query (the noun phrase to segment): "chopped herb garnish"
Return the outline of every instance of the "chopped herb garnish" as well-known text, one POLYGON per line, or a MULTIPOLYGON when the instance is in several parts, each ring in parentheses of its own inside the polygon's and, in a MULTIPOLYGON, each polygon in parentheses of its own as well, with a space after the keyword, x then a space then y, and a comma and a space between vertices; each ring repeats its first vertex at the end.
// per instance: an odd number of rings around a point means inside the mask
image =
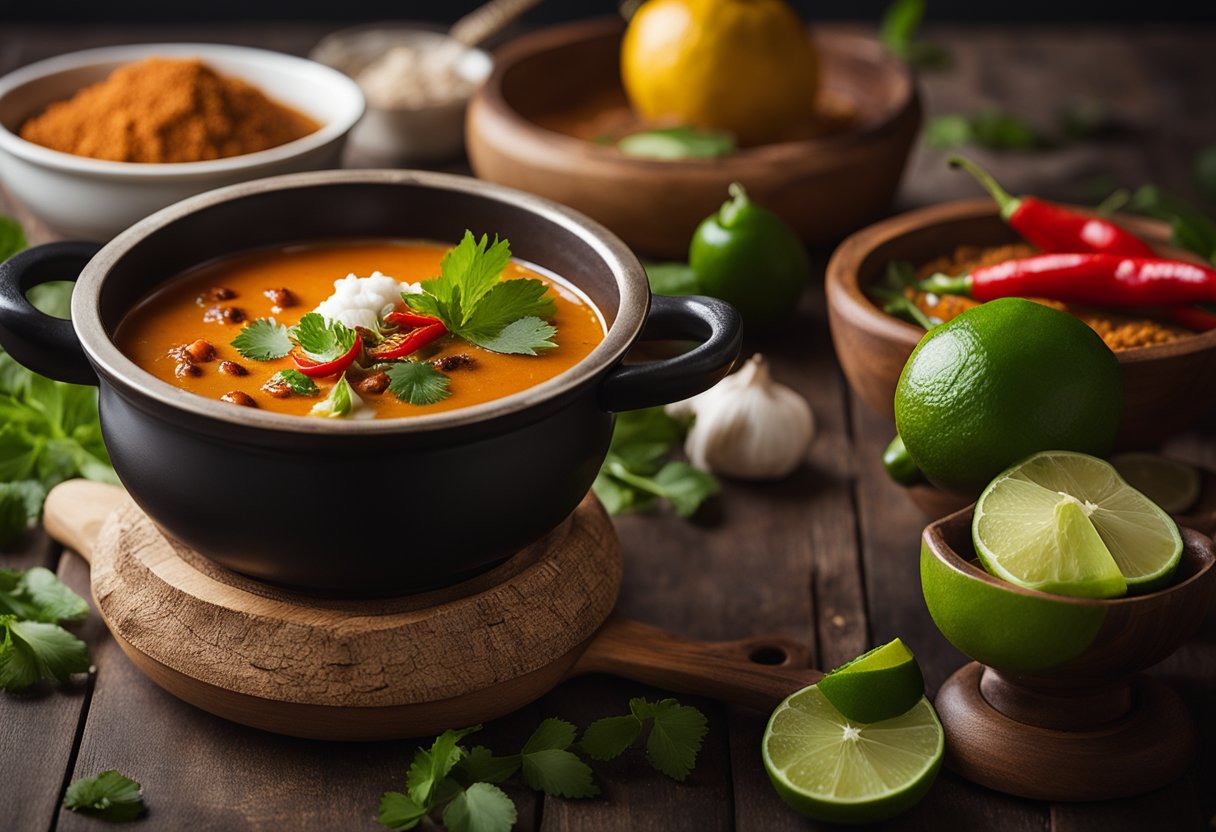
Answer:
POLYGON ((88 672, 90 664, 88 649, 84 642, 56 624, 38 621, 20 620, 14 615, 0 615, 0 688, 10 691, 21 690, 43 679, 65 682, 74 673, 88 672))
POLYGON ((312 379, 297 370, 291 369, 285 369, 276 373, 268 382, 266 386, 274 386, 280 384, 286 384, 296 395, 311 397, 319 394, 319 389, 312 379))
POLYGON ((354 411, 357 398, 346 378, 344 372, 331 389, 326 399, 315 404, 308 415, 332 418, 342 418, 354 411))
POLYGON ((356 339, 356 332, 337 320, 328 320, 318 313, 309 312, 302 317, 297 325, 290 330, 291 337, 299 346, 307 358, 319 364, 329 363, 341 358, 351 351, 356 339))
POLYGON ((93 777, 79 778, 68 787, 63 802, 64 807, 72 811, 90 815, 109 822, 122 822, 134 820, 144 811, 140 784, 115 770, 107 770, 93 777))
POLYGON ((449 389, 450 379, 428 363, 407 360, 387 367, 385 371, 390 379, 389 390, 401 401, 416 405, 431 405, 448 398, 451 394, 449 389))
POLYGON ((259 361, 268 361, 282 358, 290 352, 293 346, 287 327, 264 318, 256 320, 245 326, 231 343, 241 356, 247 359, 259 361))
POLYGON ((484 234, 479 241, 467 230, 461 243, 446 254, 441 264, 441 276, 421 282, 422 294, 404 294, 403 299, 414 311, 437 318, 454 334, 488 350, 502 353, 535 355, 536 351, 555 347, 552 337, 557 331, 542 321, 540 326, 531 323, 515 326, 508 337, 504 337, 505 330, 527 318, 548 319, 555 314, 555 304, 542 281, 531 279, 502 280, 501 275, 511 257, 508 241, 495 239, 492 245, 484 234))

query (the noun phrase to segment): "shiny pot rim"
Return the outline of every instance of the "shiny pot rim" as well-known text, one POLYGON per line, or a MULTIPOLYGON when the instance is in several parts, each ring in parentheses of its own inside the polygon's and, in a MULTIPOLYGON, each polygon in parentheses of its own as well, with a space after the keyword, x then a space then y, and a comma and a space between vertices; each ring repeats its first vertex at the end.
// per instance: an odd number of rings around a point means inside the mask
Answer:
MULTIPOLYGON (((572 393, 618 364, 641 333, 650 308, 649 282, 640 261, 624 243, 604 227, 581 214, 549 200, 506 187, 458 175, 425 171, 355 170, 300 173, 255 180, 210 191, 178 202, 140 221, 105 245, 82 269, 72 297, 72 323, 79 341, 98 374, 122 389, 132 389, 161 406, 180 413, 242 428, 303 435, 356 436, 423 433, 471 425, 523 412, 572 393), (103 326, 99 310, 102 288, 112 268, 133 248, 155 232, 210 207, 256 195, 328 185, 385 185, 404 184, 442 191, 453 191, 501 203, 509 209, 526 211, 578 237, 602 259, 615 278, 620 307, 603 340, 580 363, 549 380, 499 399, 441 413, 369 420, 316 419, 235 406, 176 387, 143 370, 117 347, 103 326)), ((579 287, 576 277, 563 275, 572 285, 579 287)))

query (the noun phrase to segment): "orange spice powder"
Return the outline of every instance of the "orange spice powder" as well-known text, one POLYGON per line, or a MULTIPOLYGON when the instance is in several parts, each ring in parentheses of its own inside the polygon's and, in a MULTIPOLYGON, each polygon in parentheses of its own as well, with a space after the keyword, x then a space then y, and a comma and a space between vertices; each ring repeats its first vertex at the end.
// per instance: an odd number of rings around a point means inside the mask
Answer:
POLYGON ((320 125, 310 118, 274 101, 252 85, 240 80, 221 76, 198 59, 174 59, 153 57, 117 69, 105 80, 81 90, 70 99, 52 104, 43 112, 26 121, 19 132, 24 139, 58 151, 105 160, 146 163, 192 162, 229 157, 276 147, 316 131, 320 125))

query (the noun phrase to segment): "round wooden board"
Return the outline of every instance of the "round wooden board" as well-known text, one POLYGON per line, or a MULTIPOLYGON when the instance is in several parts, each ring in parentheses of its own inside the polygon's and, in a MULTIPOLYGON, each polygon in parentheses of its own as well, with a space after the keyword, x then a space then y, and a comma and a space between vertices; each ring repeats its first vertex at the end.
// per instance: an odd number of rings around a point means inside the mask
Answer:
POLYGON ((175 696, 227 719, 275 732, 322 739, 382 739, 423 735, 498 717, 543 694, 568 673, 615 605, 622 571, 618 542, 609 518, 595 498, 589 496, 569 519, 543 539, 491 571, 451 588, 397 599, 369 601, 317 598, 262 584, 223 569, 168 538, 126 496, 102 527, 92 552, 92 584, 97 606, 118 643, 141 670, 175 696))

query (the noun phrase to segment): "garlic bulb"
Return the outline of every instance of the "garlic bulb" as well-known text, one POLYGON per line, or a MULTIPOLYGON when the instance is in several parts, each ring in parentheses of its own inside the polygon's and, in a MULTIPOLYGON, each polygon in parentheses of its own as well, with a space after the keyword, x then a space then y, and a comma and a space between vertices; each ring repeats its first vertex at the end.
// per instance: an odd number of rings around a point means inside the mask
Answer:
POLYGON ((812 411, 804 398, 793 390, 772 380, 767 363, 761 354, 755 354, 742 368, 699 396, 668 406, 668 412, 677 418, 690 412, 697 418, 685 442, 685 451, 694 465, 724 476, 756 480, 779 479, 789 475, 802 464, 813 437, 814 423, 812 411))

